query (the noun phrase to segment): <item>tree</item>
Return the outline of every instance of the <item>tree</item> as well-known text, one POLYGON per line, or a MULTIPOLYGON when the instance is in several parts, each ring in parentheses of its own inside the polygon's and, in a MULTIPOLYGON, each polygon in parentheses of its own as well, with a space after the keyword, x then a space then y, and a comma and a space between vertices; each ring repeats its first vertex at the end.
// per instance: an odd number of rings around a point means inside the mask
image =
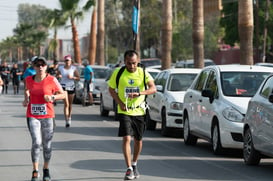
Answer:
POLYGON ((195 68, 203 68, 204 66, 204 24, 203 5, 203 0, 193 0, 193 7, 192 5, 193 13, 193 17, 192 22, 193 30, 192 34, 193 42, 193 51, 195 68))
POLYGON ((58 59, 57 54, 58 56, 57 50, 58 52, 58 44, 57 33, 57 29, 65 25, 66 23, 66 19, 63 15, 61 11, 57 9, 53 9, 55 10, 51 11, 51 14, 49 18, 50 23, 49 27, 53 28, 54 33, 53 35, 53 39, 50 41, 49 46, 49 51, 52 51, 53 53, 53 59, 56 60, 58 59))
POLYGON ((83 12, 87 10, 94 4, 93 0, 89 0, 85 5, 84 7, 79 7, 79 4, 80 0, 59 0, 61 6, 61 10, 62 10, 65 16, 63 16, 69 18, 72 31, 72 36, 74 51, 74 58, 76 62, 80 64, 82 63, 81 58, 80 47, 79 43, 77 27, 75 21, 79 19, 83 18, 83 12))
POLYGON ((162 47, 161 45, 162 51, 162 58, 161 56, 162 62, 162 69, 167 69, 171 67, 171 63, 172 61, 171 57, 172 41, 172 0, 164 0, 162 6, 163 13, 162 18, 162 42, 161 40, 162 47))
POLYGON ((105 0, 99 0, 98 5, 98 24, 97 45, 97 60, 99 65, 105 65, 105 55, 104 51, 105 47, 104 40, 105 42, 105 24, 104 20, 105 20, 104 14, 105 4, 105 0))
POLYGON ((96 35, 97 25, 97 8, 95 7, 94 6, 91 20, 91 23, 90 33, 89 40, 89 52, 88 57, 89 63, 90 65, 94 65, 95 64, 96 54, 96 49, 97 39, 96 35))
POLYGON ((253 30, 254 26, 253 19, 253 7, 252 0, 247 0, 243 1, 239 1, 239 12, 238 25, 239 29, 240 45, 240 64, 252 65, 253 63, 253 30))

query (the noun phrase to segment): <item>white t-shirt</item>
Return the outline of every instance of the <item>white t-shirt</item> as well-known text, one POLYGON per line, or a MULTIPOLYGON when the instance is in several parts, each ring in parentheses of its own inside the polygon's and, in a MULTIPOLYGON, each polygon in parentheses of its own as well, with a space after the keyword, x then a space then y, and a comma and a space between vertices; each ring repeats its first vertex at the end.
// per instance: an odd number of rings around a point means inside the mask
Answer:
POLYGON ((58 70, 59 70, 62 76, 62 77, 60 82, 63 88, 64 86, 66 90, 74 90, 75 86, 75 84, 74 79, 70 79, 69 80, 68 75, 73 76, 74 76, 74 71, 75 73, 76 68, 75 66, 71 66, 69 69, 65 69, 64 66, 60 66, 58 70))

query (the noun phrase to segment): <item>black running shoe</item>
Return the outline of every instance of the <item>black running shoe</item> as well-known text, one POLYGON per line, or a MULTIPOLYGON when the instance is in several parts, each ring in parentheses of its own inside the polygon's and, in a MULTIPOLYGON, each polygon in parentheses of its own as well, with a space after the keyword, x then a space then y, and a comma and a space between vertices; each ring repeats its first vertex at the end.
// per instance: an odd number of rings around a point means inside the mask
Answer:
POLYGON ((44 169, 43 172, 43 181, 51 181, 50 172, 49 174, 49 169, 44 169))
POLYGON ((38 170, 34 170, 32 173, 32 176, 31 181, 38 181, 39 175, 39 174, 38 170))
POLYGON ((135 177, 133 171, 134 170, 128 169, 127 169, 124 179, 125 180, 133 180, 135 177))
POLYGON ((138 167, 133 165, 132 168, 133 166, 133 172, 136 179, 138 179, 140 176, 139 172, 137 168, 138 167))

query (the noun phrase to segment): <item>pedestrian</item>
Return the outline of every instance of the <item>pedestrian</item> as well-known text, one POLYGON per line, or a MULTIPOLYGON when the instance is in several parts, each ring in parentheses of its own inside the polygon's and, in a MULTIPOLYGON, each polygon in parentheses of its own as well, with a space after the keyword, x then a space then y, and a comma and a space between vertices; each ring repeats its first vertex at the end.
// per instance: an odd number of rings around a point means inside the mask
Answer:
POLYGON ((4 83, 0 75, 0 94, 2 94, 2 91, 3 87, 2 87, 4 83))
POLYGON ((23 74, 22 78, 24 81, 25 83, 25 78, 28 76, 32 76, 36 74, 36 71, 33 65, 33 64, 37 57, 38 59, 38 56, 33 56, 30 60, 30 66, 27 68, 25 70, 23 74))
POLYGON ((118 111, 119 129, 118 136, 123 137, 123 143, 122 147, 125 160, 127 167, 127 169, 124 180, 131 180, 140 177, 137 167, 137 161, 142 149, 142 139, 145 128, 145 114, 147 106, 145 100, 145 96, 152 94, 156 92, 156 88, 152 76, 146 71, 142 68, 138 66, 139 62, 139 57, 137 52, 133 50, 127 50, 124 54, 125 71, 120 75, 118 86, 116 81, 117 75, 121 68, 116 68, 110 78, 108 82, 109 87, 109 91, 111 95, 118 105, 118 111), (131 135, 134 139, 133 154, 133 159, 131 159, 131 135), (145 89, 145 84, 147 85, 147 89, 145 89), (118 89, 116 92, 116 87, 118 89))
POLYGON ((46 73, 47 65, 47 60, 43 57, 37 57, 33 62, 34 69, 36 70, 36 75, 26 77, 25 82, 25 89, 23 105, 25 107, 27 107, 26 115, 28 128, 32 139, 31 158, 32 158, 33 169, 31 181, 38 181, 39 171, 38 167, 39 165, 40 148, 42 145, 43 149, 44 162, 43 167, 43 181, 50 181, 49 164, 51 158, 52 150, 51 144, 54 132, 55 122, 55 118, 54 107, 52 103, 55 100, 63 99, 66 96, 60 84, 56 78, 46 73))
POLYGON ((80 80, 80 76, 78 71, 76 67, 72 65, 72 58, 70 55, 66 55, 64 58, 65 64, 64 66, 59 66, 57 74, 57 77, 60 78, 60 82, 63 89, 66 93, 66 97, 64 100, 64 109, 65 123, 65 127, 69 127, 71 126, 72 106, 75 93, 75 80, 80 80))
POLYGON ((86 88, 87 93, 89 97, 89 105, 93 105, 93 95, 92 95, 94 87, 94 72, 92 68, 86 60, 83 64, 85 66, 84 71, 84 85, 86 88))
POLYGON ((7 94, 8 92, 8 87, 10 75, 10 70, 6 61, 3 61, 1 66, 0 67, 1 78, 2 78, 4 84, 2 85, 3 89, 2 87, 2 93, 5 94, 3 93, 7 94))
POLYGON ((53 61, 53 65, 48 68, 47 72, 51 75, 56 77, 56 76, 58 69, 58 62, 59 61, 55 60, 53 61))
POLYGON ((18 64, 16 63, 14 63, 12 68, 10 72, 11 77, 13 86, 14 94, 15 96, 15 94, 19 94, 19 90, 21 78, 20 78, 22 74, 22 71, 18 68, 18 64))

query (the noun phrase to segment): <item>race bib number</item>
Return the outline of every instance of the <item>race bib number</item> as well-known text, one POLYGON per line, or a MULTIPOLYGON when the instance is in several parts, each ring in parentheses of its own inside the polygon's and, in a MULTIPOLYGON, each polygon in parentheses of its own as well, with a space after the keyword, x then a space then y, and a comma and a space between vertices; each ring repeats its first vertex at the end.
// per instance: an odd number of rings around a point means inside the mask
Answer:
POLYGON ((46 115, 47 113, 46 104, 31 104, 31 114, 36 115, 46 115))
POLYGON ((66 89, 65 90, 69 91, 73 91, 75 89, 75 85, 68 85, 62 84, 62 87, 66 89))
POLYGON ((139 87, 125 87, 125 97, 128 97, 128 94, 133 93, 139 93, 140 92, 139 87))

